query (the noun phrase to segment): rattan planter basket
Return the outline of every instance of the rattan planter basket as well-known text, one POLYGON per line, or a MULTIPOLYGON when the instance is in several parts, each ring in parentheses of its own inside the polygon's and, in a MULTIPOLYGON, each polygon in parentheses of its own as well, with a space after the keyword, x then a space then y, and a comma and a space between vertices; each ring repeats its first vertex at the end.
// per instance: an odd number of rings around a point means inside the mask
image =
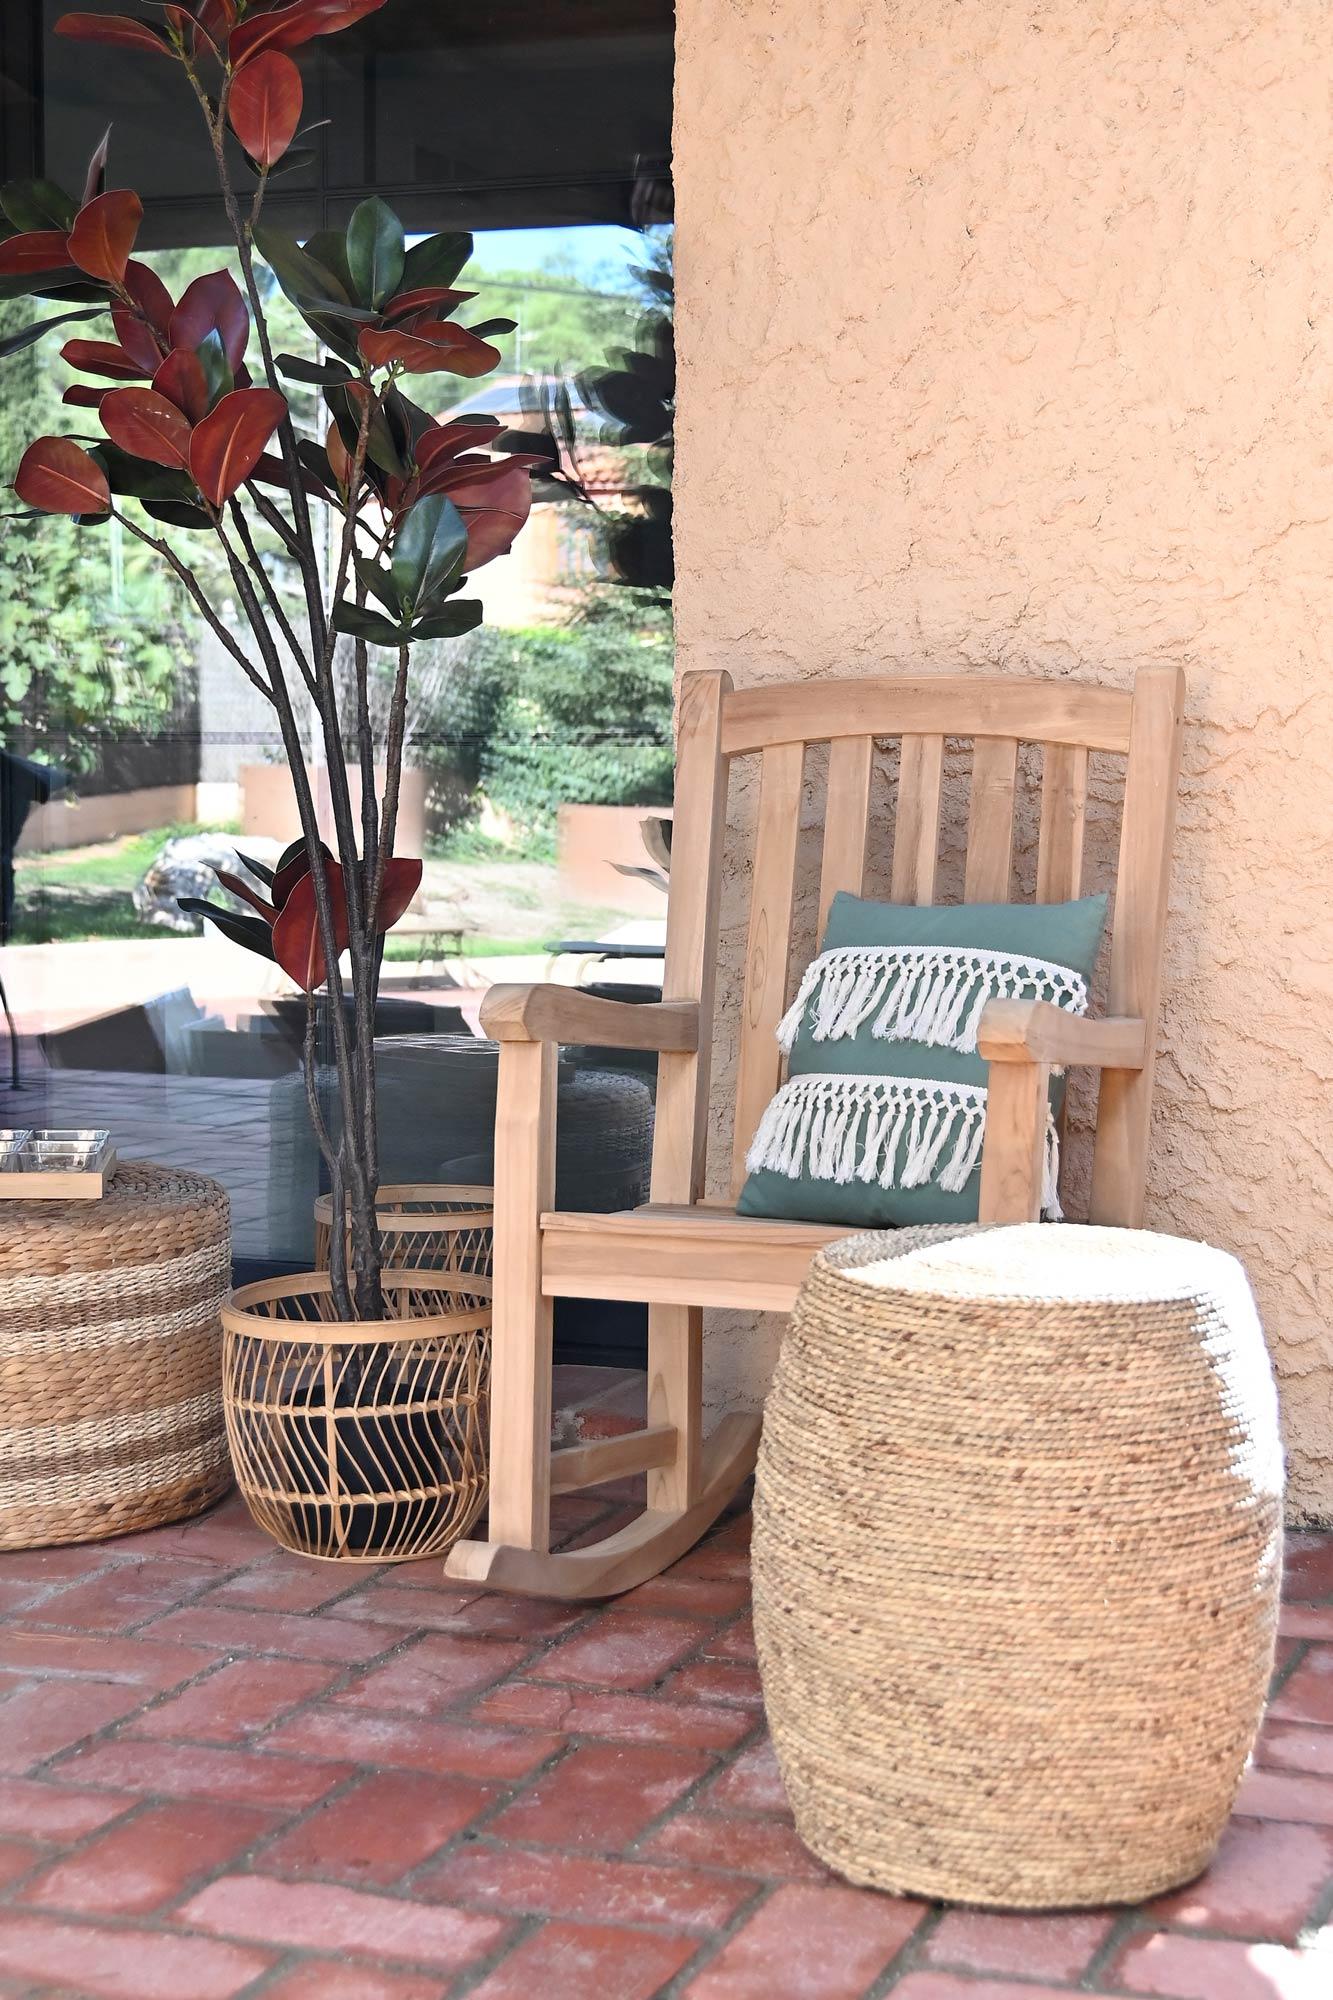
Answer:
POLYGON ((1140 1901, 1194 1878, 1207 1863, 1227 1818, 1259 1721, 1272 1662, 1280 1569, 1281 1459, 1272 1373, 1245 1274, 1233 1258, 1198 1245, 1125 1230, 1030 1225, 922 1243, 923 1231, 850 1238, 817 1256, 787 1333, 766 1411, 757 1475, 753 1564, 758 1653, 774 1742, 801 1836, 816 1854, 858 1884, 983 1905, 1059 1907, 1140 1901))
MULTIPOLYGON (((489 1275, 493 1266, 493 1190, 490 1186, 455 1184, 400 1184, 381 1187, 376 1203, 385 1265, 400 1269, 441 1269, 489 1275)), ((323 1194, 314 1203, 316 1269, 328 1269, 331 1226, 331 1196, 323 1194)))
POLYGON ((284 1547, 311 1557, 383 1563, 440 1554, 471 1526, 486 1499, 491 1280, 487 1275, 386 1271, 382 1282, 394 1317, 385 1322, 348 1324, 334 1319, 327 1273, 261 1281, 233 1292, 223 1309, 226 1428, 238 1485, 256 1522, 284 1547))
POLYGON ((221 1305, 230 1277, 230 1216, 227 1195, 218 1184, 197 1174, 138 1162, 119 1165, 101 1201, 15 1203, 0 1210, 0 1549, 94 1540, 176 1521, 214 1503, 231 1485, 220 1390, 221 1305))

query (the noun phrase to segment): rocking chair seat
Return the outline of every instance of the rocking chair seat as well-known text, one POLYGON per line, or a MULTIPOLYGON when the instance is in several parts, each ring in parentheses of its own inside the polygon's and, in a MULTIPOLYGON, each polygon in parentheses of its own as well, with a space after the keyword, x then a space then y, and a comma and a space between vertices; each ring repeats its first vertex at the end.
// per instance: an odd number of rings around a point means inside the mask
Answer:
POLYGON ((549 1212, 541 1215, 543 1292, 552 1297, 631 1299, 654 1304, 735 1307, 788 1312, 817 1250, 852 1233, 849 1226, 740 1216, 728 1205, 650 1203, 636 1209, 600 1214, 549 1212))

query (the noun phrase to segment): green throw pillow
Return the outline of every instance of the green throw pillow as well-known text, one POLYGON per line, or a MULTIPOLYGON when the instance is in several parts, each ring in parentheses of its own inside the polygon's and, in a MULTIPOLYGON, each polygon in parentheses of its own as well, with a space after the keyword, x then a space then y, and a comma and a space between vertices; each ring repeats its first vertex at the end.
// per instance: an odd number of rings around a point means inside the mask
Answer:
MULTIPOLYGON (((977 1025, 987 999, 1040 998, 1084 1014, 1107 909, 1105 894, 1062 904, 987 904, 918 907, 871 902, 843 893, 833 901, 820 956, 810 966, 778 1036, 789 1052, 789 1076, 765 1111, 748 1154, 749 1174, 737 1205, 740 1214, 845 1224, 852 1230, 977 1220, 988 1065, 976 1052, 977 1025)), ((1058 1218, 1055 1115, 1063 1094, 1063 1078, 1052 1078, 1044 1209, 1058 1218)))

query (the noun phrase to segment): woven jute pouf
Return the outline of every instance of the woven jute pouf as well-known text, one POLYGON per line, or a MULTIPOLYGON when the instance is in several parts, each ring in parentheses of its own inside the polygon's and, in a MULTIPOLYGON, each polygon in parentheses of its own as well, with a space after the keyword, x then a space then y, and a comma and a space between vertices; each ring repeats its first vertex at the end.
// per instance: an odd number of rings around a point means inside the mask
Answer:
POLYGON ((92 1540, 179 1520, 212 1504, 232 1483, 222 1408, 220 1307, 230 1278, 229 1198, 219 1184, 194 1173, 137 1162, 121 1164, 101 1201, 14 1202, 0 1205, 0 1549, 92 1540))
POLYGON ((1282 1469, 1273 1378, 1245 1272, 1229 1255, 1184 1241, 1123 1230, 1035 1224, 1002 1230, 858 1235, 817 1255, 790 1324, 766 1409, 756 1485, 753 1572, 759 1660, 773 1737, 801 1837, 817 1855, 857 1884, 982 1905, 1055 1908, 1138 1901, 1190 1880, 1204 1868, 1226 1821, 1258 1724, 1272 1663, 1280 1570, 1282 1469))

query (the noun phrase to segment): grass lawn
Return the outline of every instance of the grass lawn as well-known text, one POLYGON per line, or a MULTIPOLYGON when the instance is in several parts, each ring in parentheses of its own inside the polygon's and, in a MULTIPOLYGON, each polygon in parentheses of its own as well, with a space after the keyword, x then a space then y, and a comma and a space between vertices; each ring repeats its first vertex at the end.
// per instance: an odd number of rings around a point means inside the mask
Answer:
MULTIPOLYGON (((441 931, 461 930, 463 957, 525 955, 540 951, 555 938, 596 936, 626 919, 623 911, 568 902, 560 897, 556 867, 551 862, 501 858, 492 853, 426 860, 424 891, 433 917, 438 912, 441 931)), ((175 827, 151 830, 82 848, 17 856, 14 945, 96 939, 169 939, 174 933, 140 921, 131 904, 131 893, 167 839, 195 831, 232 833, 233 828, 175 827)), ((390 934, 385 956, 394 962, 419 959, 426 939, 390 934)))

